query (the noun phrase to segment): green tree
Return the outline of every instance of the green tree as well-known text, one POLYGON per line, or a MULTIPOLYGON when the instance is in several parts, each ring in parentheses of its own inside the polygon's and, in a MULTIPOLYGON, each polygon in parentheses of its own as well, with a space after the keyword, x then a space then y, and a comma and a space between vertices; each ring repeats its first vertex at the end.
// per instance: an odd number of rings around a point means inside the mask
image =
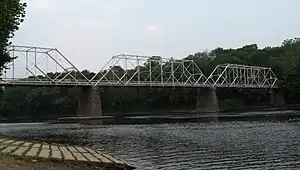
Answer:
POLYGON ((9 56, 7 48, 10 44, 9 40, 13 37, 15 32, 19 29, 19 25, 23 22, 25 16, 25 12, 26 4, 19 1, 21 0, 1 0, 0 3, 0 71, 2 72, 6 63, 10 62, 13 58, 9 56))

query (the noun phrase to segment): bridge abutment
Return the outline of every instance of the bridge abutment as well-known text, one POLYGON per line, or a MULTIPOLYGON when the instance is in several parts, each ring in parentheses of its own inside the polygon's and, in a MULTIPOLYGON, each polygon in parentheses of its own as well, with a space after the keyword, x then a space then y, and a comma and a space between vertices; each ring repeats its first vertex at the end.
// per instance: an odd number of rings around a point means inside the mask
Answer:
POLYGON ((102 116, 102 111, 100 93, 98 87, 82 87, 78 98, 78 102, 77 117, 97 117, 102 116))
POLYGON ((282 107, 286 106, 286 104, 284 96, 284 92, 280 89, 272 89, 271 92, 271 105, 278 107, 282 107))
POLYGON ((213 88, 198 88, 197 91, 197 96, 196 111, 200 113, 218 113, 219 111, 219 107, 218 98, 216 92, 216 88, 212 87, 213 88))

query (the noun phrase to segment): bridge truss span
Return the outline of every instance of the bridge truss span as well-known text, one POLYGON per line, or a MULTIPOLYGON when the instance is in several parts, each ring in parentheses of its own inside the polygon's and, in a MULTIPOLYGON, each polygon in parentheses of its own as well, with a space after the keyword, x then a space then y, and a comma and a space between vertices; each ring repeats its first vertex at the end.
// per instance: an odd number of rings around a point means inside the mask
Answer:
POLYGON ((147 56, 124 54, 114 56, 102 67, 98 73, 82 72, 64 56, 60 51, 55 48, 49 48, 11 45, 8 50, 11 56, 16 58, 6 65, 7 67, 1 75, 0 86, 103 86, 113 86, 142 87, 209 87, 232 88, 278 88, 278 79, 270 67, 263 67, 232 64, 223 64, 217 65, 208 77, 204 75, 202 71, 194 60, 183 59, 165 58, 158 56, 147 56))
POLYGON ((141 56, 137 55, 121 54, 112 57, 110 61, 89 81, 91 82, 95 82, 94 86, 104 86, 108 85, 113 86, 143 86, 180 87, 186 87, 203 86, 207 78, 193 60, 177 60, 173 58, 163 58, 159 56, 141 56))
POLYGON ((270 67, 265 67, 253 66, 234 64, 219 64, 221 65, 217 65, 207 79, 205 83, 208 84, 213 87, 224 87, 231 88, 229 87, 238 88, 278 88, 278 80, 276 76, 270 67))
POLYGON ((88 78, 80 72, 78 68, 67 59, 60 51, 55 48, 34 47, 28 46, 23 46, 11 45, 8 50, 12 58, 16 58, 6 65, 7 69, 2 73, 1 82, 2 85, 34 85, 38 86, 61 85, 67 86, 68 85, 91 85, 88 78))

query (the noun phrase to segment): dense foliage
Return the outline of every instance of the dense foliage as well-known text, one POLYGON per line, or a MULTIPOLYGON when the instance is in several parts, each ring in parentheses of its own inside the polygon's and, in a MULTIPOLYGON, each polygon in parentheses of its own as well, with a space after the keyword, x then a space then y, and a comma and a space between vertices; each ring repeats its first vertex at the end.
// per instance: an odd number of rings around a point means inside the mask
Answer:
POLYGON ((5 63, 9 62, 14 58, 11 58, 7 52, 7 48, 10 43, 9 40, 13 37, 15 32, 19 29, 19 25, 23 22, 23 18, 25 17, 25 13, 26 3, 21 3, 20 0, 1 0, 0 3, 0 74, 1 72, 4 68, 5 63))
MULTIPOLYGON (((200 52, 186 57, 195 61, 200 68, 207 74, 218 64, 225 63, 232 63, 252 65, 267 66, 271 66, 280 80, 280 85, 285 91, 286 98, 288 102, 296 102, 300 97, 300 67, 299 63, 300 49, 300 38, 283 41, 283 44, 277 47, 267 47, 260 50, 256 44, 247 45, 237 49, 229 49, 217 48, 211 51, 200 52)), ((80 89, 78 88, 45 88, 13 87, 11 88, 6 88, 2 95, 0 103, 1 115, 6 117, 25 116, 40 116, 55 115, 59 116, 66 115, 75 115, 77 107, 77 99, 80 89)), ((174 89, 170 88, 127 88, 103 88, 101 92, 102 106, 105 113, 116 112, 151 111, 164 109, 168 110, 187 109, 194 109, 196 102, 196 89, 190 88, 178 88, 174 89)), ((268 91, 233 89, 217 89, 221 109, 253 106, 262 105, 268 105, 270 102, 270 97, 268 91)), ((87 77, 91 78, 95 74, 85 70, 81 72, 87 77)), ((50 77, 55 74, 49 74, 50 77)))

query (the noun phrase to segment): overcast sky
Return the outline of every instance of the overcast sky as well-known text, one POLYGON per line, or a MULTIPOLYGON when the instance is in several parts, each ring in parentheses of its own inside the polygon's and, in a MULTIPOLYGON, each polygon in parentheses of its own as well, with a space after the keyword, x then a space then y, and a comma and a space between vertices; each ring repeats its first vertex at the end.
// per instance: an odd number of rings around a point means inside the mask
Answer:
POLYGON ((179 58, 207 49, 213 49, 217 47, 234 48, 255 42, 261 47, 279 45, 285 39, 300 36, 300 0, 294 0, 25 0, 28 4, 26 19, 14 38, 13 43, 19 45, 32 45, 58 48, 66 56, 80 69, 99 70, 102 65, 113 55, 121 53, 127 53, 145 55, 160 55, 164 57, 174 57, 179 58))

